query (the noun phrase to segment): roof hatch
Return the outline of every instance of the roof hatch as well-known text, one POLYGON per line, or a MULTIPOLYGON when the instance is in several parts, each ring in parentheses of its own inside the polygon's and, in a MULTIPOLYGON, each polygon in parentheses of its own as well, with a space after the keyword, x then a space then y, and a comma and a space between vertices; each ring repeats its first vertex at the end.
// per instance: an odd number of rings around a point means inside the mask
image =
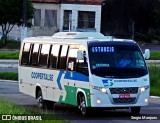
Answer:
POLYGON ((102 34, 98 32, 57 32, 59 33, 55 33, 52 37, 53 38, 66 38, 81 39, 87 38, 100 39, 105 39, 106 37, 102 34))

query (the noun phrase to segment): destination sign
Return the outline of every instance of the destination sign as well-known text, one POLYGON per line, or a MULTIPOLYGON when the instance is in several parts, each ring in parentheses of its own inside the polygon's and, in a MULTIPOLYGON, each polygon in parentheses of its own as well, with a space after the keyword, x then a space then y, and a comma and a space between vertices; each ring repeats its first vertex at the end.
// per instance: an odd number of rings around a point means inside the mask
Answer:
POLYGON ((97 53, 98 52, 114 52, 114 47, 106 46, 103 46, 99 47, 91 47, 91 50, 89 51, 97 53))

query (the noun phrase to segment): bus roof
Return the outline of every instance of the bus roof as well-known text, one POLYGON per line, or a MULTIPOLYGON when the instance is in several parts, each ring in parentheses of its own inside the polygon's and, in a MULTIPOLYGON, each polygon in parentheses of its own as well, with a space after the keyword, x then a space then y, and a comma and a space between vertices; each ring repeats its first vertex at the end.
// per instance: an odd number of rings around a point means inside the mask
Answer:
POLYGON ((134 42, 133 40, 125 39, 117 39, 112 37, 114 36, 105 36, 102 34, 98 32, 60 32, 56 33, 52 36, 43 36, 33 37, 29 37, 24 39, 23 42, 37 42, 44 43, 42 42, 55 43, 60 43, 81 44, 85 44, 86 42, 93 41, 109 41, 126 42, 134 42))

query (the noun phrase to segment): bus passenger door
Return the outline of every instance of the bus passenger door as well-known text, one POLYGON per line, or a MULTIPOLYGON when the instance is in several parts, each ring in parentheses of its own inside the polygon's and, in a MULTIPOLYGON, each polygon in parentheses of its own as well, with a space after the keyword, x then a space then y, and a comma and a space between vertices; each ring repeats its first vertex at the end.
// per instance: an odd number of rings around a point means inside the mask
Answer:
POLYGON ((76 95, 77 89, 76 84, 77 80, 76 82, 77 78, 76 80, 77 76, 76 70, 77 58, 77 53, 79 46, 80 45, 71 45, 69 51, 68 56, 67 69, 65 77, 67 80, 67 86, 66 84, 67 93, 69 101, 69 104, 73 105, 77 105, 77 100, 76 95))
POLYGON ((67 71, 65 76, 67 79, 67 86, 66 84, 65 88, 67 92, 67 95, 69 104, 76 105, 76 90, 77 92, 76 86, 76 82, 75 77, 76 79, 76 75, 75 71, 67 71))

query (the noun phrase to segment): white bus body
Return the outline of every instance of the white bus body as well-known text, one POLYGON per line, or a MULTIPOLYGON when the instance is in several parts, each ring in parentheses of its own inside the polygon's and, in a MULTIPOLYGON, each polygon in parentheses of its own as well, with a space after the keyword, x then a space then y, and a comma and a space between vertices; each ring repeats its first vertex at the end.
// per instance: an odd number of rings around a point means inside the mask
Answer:
MULTIPOLYGON (((63 103, 72 105, 77 106, 81 109, 83 115, 86 115, 88 108, 109 108, 107 107, 115 108, 131 108, 132 112, 138 114, 140 111, 140 107, 147 106, 149 97, 150 89, 149 75, 147 67, 142 53, 137 43, 131 40, 108 38, 99 33, 81 32, 61 32, 56 34, 51 37, 37 37, 25 38, 22 43, 19 60, 19 91, 32 96, 36 98, 40 107, 44 107, 45 102, 48 101, 63 103), (133 62, 124 67, 118 65, 120 60, 125 53, 129 53, 130 58, 133 62)), ((147 58, 149 58, 149 50, 143 55, 147 58)))

